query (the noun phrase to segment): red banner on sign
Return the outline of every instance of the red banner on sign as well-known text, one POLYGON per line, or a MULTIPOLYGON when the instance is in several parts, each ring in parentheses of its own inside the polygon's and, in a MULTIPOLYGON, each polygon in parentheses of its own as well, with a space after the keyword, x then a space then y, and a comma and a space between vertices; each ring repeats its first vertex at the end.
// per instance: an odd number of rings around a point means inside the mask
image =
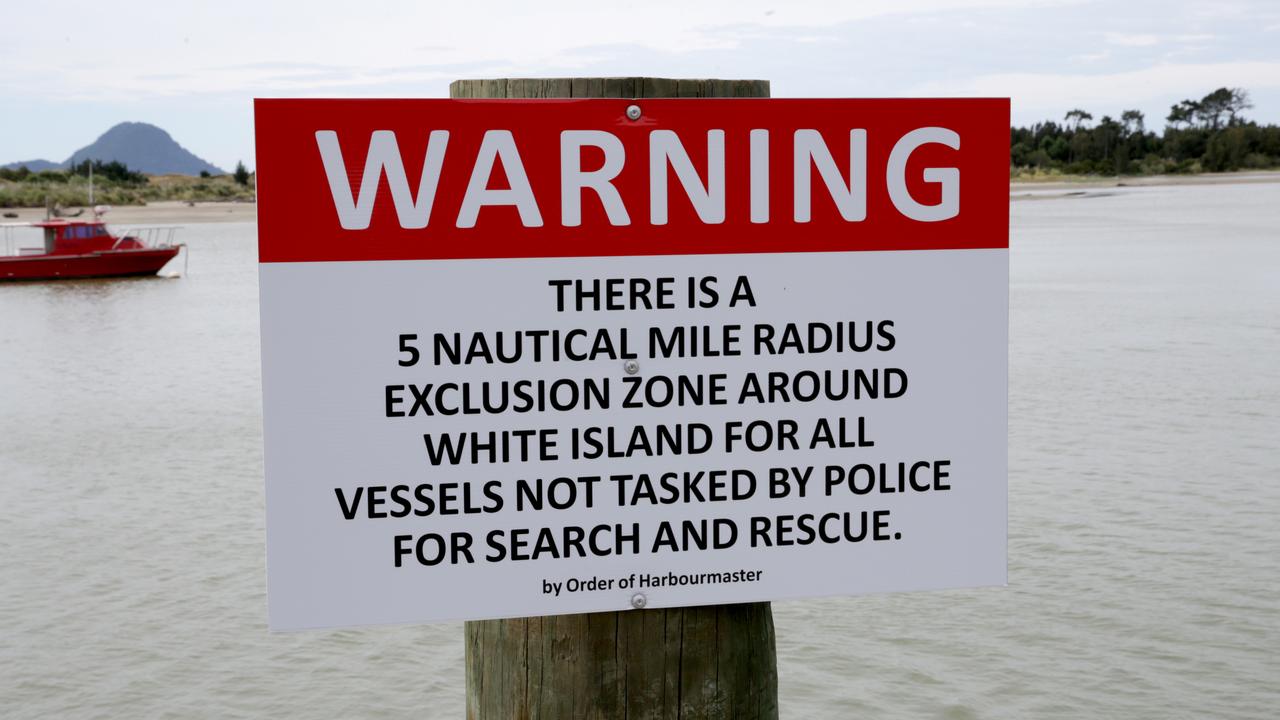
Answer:
POLYGON ((283 262, 993 248, 1008 247, 1009 102, 1005 99, 817 100, 731 99, 593 100, 259 100, 255 102, 260 261, 283 262), (628 106, 639 107, 639 118, 628 117, 628 106))

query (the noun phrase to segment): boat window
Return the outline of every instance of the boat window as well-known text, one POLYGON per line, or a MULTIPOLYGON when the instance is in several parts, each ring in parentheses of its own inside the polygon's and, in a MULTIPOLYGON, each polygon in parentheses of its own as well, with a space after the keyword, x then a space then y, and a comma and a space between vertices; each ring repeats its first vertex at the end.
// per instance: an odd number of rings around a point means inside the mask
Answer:
POLYGON ((92 229, 92 236, 97 237, 105 235, 105 229, 101 226, 94 226, 92 229))

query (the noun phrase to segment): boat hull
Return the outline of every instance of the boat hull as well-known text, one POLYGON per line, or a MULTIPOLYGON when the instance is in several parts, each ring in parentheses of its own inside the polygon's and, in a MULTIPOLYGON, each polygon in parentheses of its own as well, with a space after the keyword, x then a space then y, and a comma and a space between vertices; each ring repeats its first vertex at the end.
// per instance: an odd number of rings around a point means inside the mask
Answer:
POLYGON ((0 281, 43 280, 139 276, 156 274, 179 253, 178 247, 110 250, 74 255, 48 255, 0 257, 0 281))

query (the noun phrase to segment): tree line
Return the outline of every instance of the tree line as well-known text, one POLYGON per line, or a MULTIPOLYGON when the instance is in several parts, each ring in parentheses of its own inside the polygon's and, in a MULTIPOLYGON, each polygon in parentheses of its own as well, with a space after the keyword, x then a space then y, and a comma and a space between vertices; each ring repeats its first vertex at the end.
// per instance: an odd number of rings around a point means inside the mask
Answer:
POLYGON ((1011 130, 1011 165, 1014 172, 1056 171, 1071 174, 1154 174, 1280 168, 1280 125, 1260 125, 1243 117, 1243 112, 1253 107, 1246 89, 1222 87, 1197 100, 1188 99, 1172 105, 1162 133, 1147 129, 1143 112, 1125 109, 1118 118, 1104 115, 1095 125, 1093 115, 1081 109, 1068 110, 1061 123, 1049 121, 1011 130))
MULTIPOLYGON (((17 168, 0 168, 0 180, 15 182, 40 183, 68 183, 80 178, 89 178, 91 168, 94 179, 107 184, 133 188, 145 186, 148 182, 147 174, 132 170, 124 163, 117 161, 87 160, 77 161, 73 159, 67 169, 55 169, 40 171, 32 171, 24 165, 17 168)), ((250 173, 242 162, 238 162, 232 177, 238 185, 247 186, 250 178, 250 173)), ((199 175, 203 180, 213 177, 208 171, 201 171, 199 175)))
POLYGON ((0 208, 21 207, 42 207, 50 202, 62 207, 83 207, 90 202, 89 175, 92 168, 94 202, 109 205, 139 205, 154 201, 208 202, 213 201, 254 201, 255 191, 251 184, 252 176, 241 162, 234 173, 227 175, 212 175, 206 172, 197 177, 178 175, 148 175, 132 169, 119 161, 74 160, 66 167, 35 172, 26 167, 0 168, 0 208))
POLYGON ((24 165, 15 169, 7 168, 0 168, 0 180, 34 182, 68 182, 75 178, 89 178, 91 169, 96 181, 128 187, 138 187, 146 184, 147 180, 145 174, 130 169, 123 163, 116 161, 105 162, 100 160, 89 160, 77 161, 73 160, 65 170, 61 169, 33 172, 24 165))

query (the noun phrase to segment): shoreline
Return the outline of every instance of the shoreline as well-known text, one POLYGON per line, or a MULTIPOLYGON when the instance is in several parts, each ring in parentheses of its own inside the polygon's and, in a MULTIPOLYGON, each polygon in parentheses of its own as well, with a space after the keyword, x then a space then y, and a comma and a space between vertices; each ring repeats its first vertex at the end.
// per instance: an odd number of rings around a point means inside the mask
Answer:
POLYGON ((1180 175, 1122 176, 1052 176, 1039 179, 1010 179, 1010 200, 1067 198, 1083 195, 1085 191, 1142 187, 1257 184, 1280 183, 1280 169, 1239 172, 1207 173, 1180 175))
MULTIPOLYGON (((1251 171, 1227 173, 1204 173, 1193 175, 1122 176, 1113 177, 1091 176, 1062 176, 1031 180, 1010 180, 1010 201, 1079 197, 1087 191, 1119 188, 1280 183, 1280 171, 1251 171)), ((113 206, 104 219, 111 225, 151 224, 155 225, 242 222, 257 222, 257 203, 224 201, 188 203, 181 201, 158 201, 142 206, 113 206)), ((44 208, 0 208, 0 212, 14 213, 18 216, 0 218, 0 223, 25 223, 43 220, 44 208)))
MULTIPOLYGON (((110 226, 137 225, 171 225, 240 222, 257 222, 257 203, 227 201, 199 202, 191 204, 184 201, 158 201, 141 206, 112 206, 103 218, 110 226)), ((0 208, 0 212, 15 213, 18 217, 0 217, 0 223, 24 223, 44 220, 45 208, 0 208)), ((86 209, 85 213, 74 219, 85 219, 92 216, 86 209)), ((74 213, 77 208, 69 208, 65 210, 74 213)))

